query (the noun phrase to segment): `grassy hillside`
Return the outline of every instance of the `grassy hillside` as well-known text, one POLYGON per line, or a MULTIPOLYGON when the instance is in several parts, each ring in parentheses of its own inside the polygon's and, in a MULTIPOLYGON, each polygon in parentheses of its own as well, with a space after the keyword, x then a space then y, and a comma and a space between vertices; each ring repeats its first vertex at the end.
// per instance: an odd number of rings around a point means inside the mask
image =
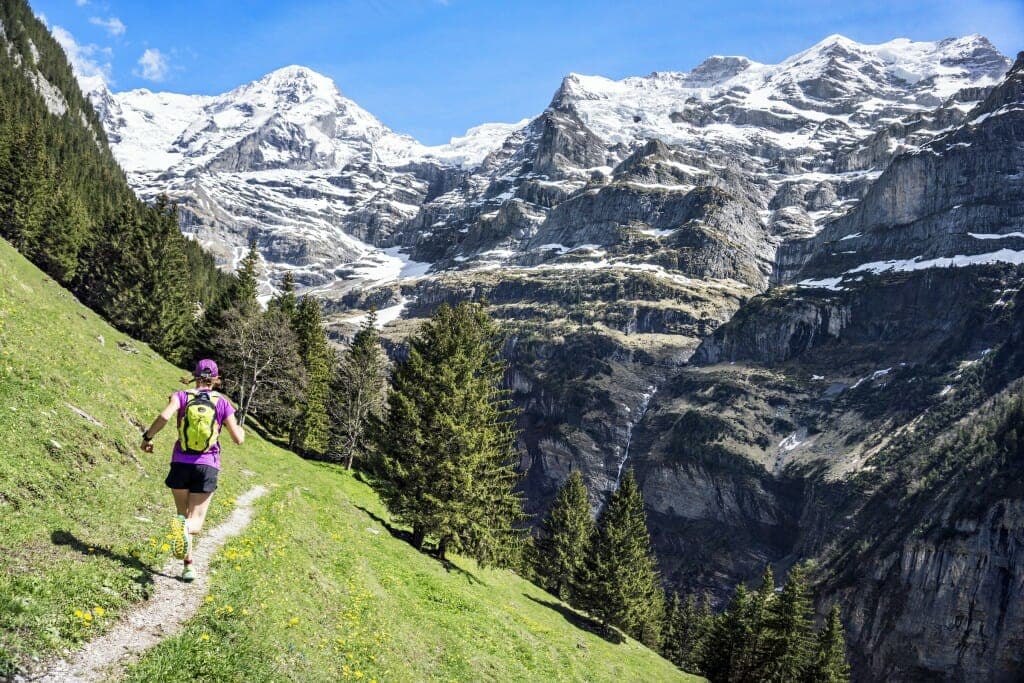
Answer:
MULTIPOLYGON (((369 488, 335 466, 306 462, 251 435, 244 447, 226 447, 226 470, 211 509, 210 525, 224 519, 236 495, 259 483, 271 489, 257 504, 257 517, 247 532, 229 543, 213 561, 210 596, 183 633, 153 650, 127 673, 131 680, 531 680, 689 680, 669 663, 633 641, 615 644, 576 626, 580 620, 549 595, 507 571, 485 570, 460 559, 447 568, 391 534, 382 505, 369 488)), ((161 547, 171 502, 162 482, 172 438, 170 429, 159 435, 155 456, 137 452, 137 425, 150 421, 182 374, 145 346, 119 334, 0 240, 0 530, 0 677, 106 629, 125 609, 149 594, 151 572, 168 557, 161 547)))

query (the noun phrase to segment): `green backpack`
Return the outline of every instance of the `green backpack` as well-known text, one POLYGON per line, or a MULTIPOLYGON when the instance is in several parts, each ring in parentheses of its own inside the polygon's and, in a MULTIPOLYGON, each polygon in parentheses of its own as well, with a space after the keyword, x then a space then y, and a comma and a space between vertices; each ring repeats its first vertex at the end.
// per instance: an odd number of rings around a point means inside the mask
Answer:
POLYGON ((185 406, 183 414, 178 423, 179 439, 182 451, 187 454, 198 455, 206 452, 218 441, 220 426, 216 418, 216 407, 221 398, 216 392, 201 391, 188 391, 189 398, 185 406))

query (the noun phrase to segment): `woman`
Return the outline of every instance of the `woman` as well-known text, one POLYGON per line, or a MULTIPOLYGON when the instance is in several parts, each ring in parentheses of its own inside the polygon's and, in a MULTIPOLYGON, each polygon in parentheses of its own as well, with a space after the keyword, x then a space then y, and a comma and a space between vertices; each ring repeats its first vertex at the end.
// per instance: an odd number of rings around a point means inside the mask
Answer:
POLYGON ((185 379, 185 383, 195 382, 196 389, 172 393, 167 405, 148 429, 142 432, 142 450, 147 453, 153 453, 153 438, 175 416, 179 437, 175 443, 169 473, 164 483, 172 489, 177 513, 171 524, 172 545, 175 556, 184 560, 182 579, 188 583, 196 579, 192 559, 192 537, 201 531, 212 495, 216 489, 220 465, 220 447, 218 441, 221 429, 225 425, 233 441, 240 445, 244 440, 244 431, 234 417, 235 410, 228 399, 214 390, 220 382, 217 364, 213 360, 203 359, 197 363, 193 376, 185 379))

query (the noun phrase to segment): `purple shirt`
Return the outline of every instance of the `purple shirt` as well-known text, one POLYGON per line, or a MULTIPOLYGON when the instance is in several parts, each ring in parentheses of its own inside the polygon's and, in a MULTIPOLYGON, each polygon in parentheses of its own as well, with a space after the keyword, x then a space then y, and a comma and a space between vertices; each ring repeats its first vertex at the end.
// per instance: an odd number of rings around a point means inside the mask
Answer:
MULTIPOLYGON (((219 442, 213 444, 208 450, 201 454, 188 454, 182 451, 180 440, 176 440, 171 462, 212 466, 220 470, 220 447, 219 442)), ((219 398, 216 405, 215 417, 218 426, 222 428, 224 421, 235 413, 235 409, 227 398, 218 392, 214 392, 219 398)), ((183 418, 186 405, 189 399, 189 391, 179 391, 174 394, 178 401, 178 412, 177 421, 179 425, 183 418)))

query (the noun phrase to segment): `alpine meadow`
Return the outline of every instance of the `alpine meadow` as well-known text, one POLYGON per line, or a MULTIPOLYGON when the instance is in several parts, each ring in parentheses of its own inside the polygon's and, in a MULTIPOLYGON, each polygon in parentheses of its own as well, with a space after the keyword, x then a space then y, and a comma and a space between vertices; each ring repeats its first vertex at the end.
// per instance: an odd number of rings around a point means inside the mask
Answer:
MULTIPOLYGON (((195 21, 242 11, 241 6, 144 8, 144 3, 0 0, 0 681, 675 681, 817 683, 884 681, 1017 681, 1024 675, 1024 55, 1004 56, 1005 34, 858 41, 835 32, 784 58, 744 12, 735 15, 735 36, 767 60, 721 55, 623 79, 569 72, 545 87, 550 103, 517 123, 484 122, 440 145, 394 130, 352 98, 344 74, 375 108, 399 94, 428 123, 435 84, 364 80, 395 66, 363 42, 389 26, 411 46, 503 11, 527 17, 534 3, 322 6, 249 4, 244 24, 220 26, 224 64, 197 49, 212 27, 197 24, 194 41, 157 35, 157 17, 195 11, 195 21), (308 59, 212 95, 258 48, 266 59, 308 59), (268 31, 265 17, 287 15, 290 22, 268 31)), ((665 58, 657 7, 568 4, 578 11, 580 43, 545 48, 550 64, 629 64, 665 58), (600 27, 611 11, 623 36, 646 26, 647 45, 630 47, 600 27)), ((814 25, 857 26, 868 37, 910 15, 903 9, 822 7, 814 25)), ((506 70, 506 101, 546 78, 527 54, 506 70)), ((493 44, 457 73, 477 73, 518 33, 502 18, 493 44)), ((502 98, 446 90, 459 117, 502 98)), ((416 70, 452 68, 449 50, 422 54, 416 70)), ((673 45, 696 36, 704 11, 673 29, 673 45)), ((928 22, 901 30, 924 37, 949 13, 938 8, 928 22)), ((785 26, 801 3, 770 9, 785 26)))

